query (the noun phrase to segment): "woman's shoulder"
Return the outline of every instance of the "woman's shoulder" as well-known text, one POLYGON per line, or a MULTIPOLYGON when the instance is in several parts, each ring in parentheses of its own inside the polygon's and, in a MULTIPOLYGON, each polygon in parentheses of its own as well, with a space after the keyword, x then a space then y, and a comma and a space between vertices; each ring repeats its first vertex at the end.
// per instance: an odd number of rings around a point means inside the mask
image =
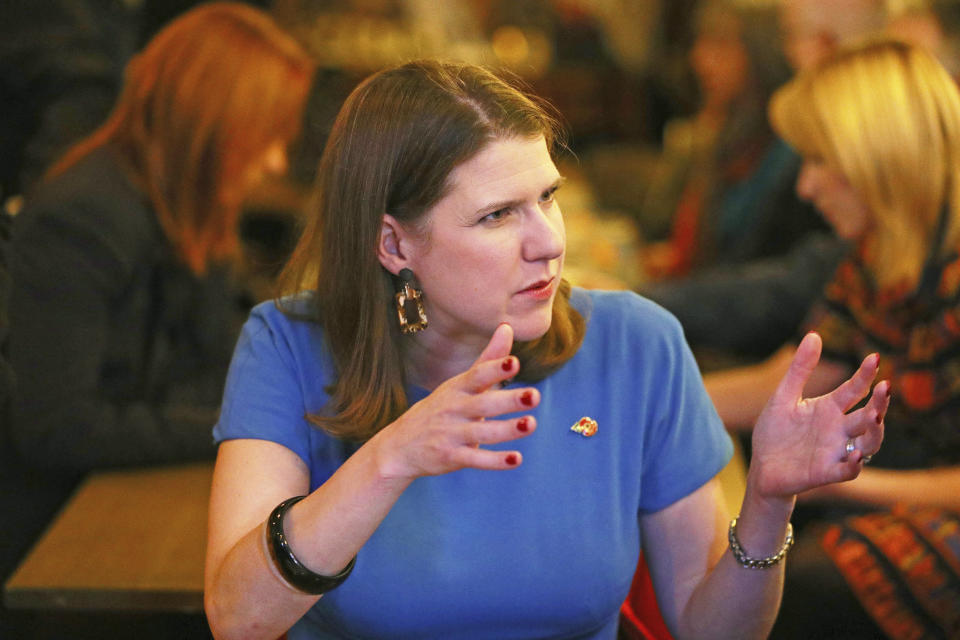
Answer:
POLYGON ((80 205, 98 212, 115 215, 122 212, 128 217, 131 208, 135 206, 146 210, 147 200, 143 193, 131 182, 117 154, 106 146, 92 151, 59 174, 43 181, 27 197, 24 211, 40 210, 45 212, 58 210, 65 205, 80 205))
POLYGON ((36 233, 48 241, 53 241, 51 234, 65 242, 72 240, 82 242, 87 251, 95 251, 97 247, 116 254, 122 262, 135 261, 143 251, 153 251, 162 232, 144 195, 130 182, 117 157, 109 148, 95 150, 58 175, 40 183, 28 197, 14 225, 14 237, 26 242, 36 233))
POLYGON ((586 330, 582 344, 575 358, 578 365, 593 366, 598 363, 605 370, 629 370, 642 362, 655 367, 663 366, 680 361, 688 349, 682 328, 674 316, 657 304, 633 292, 625 291, 575 290, 571 302, 586 318, 586 330))
POLYGON ((312 352, 323 346, 323 331, 316 314, 315 295, 311 292, 302 292, 297 294, 284 296, 263 301, 253 307, 244 328, 245 339, 252 342, 268 341, 283 346, 282 350, 291 353, 295 358, 305 350, 312 352))
POLYGON ((679 322, 670 312, 655 302, 629 290, 591 290, 574 287, 571 293, 571 305, 587 319, 588 327, 609 328, 619 326, 672 333, 680 330, 679 322))
POLYGON ((298 293, 285 295, 262 301, 253 306, 251 310, 251 317, 272 326, 292 326, 302 323, 309 323, 318 324, 316 308, 316 297, 314 293, 309 291, 303 291, 298 293))

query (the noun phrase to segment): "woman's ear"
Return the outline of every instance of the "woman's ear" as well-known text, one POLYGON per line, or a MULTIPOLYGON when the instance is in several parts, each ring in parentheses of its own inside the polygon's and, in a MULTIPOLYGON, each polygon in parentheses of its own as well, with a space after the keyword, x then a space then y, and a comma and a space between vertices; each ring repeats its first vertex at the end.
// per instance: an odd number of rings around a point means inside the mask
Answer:
POLYGON ((396 275, 402 269, 408 266, 408 261, 404 251, 408 243, 406 232, 397 220, 388 214, 383 214, 380 236, 377 249, 378 258, 384 268, 396 275))

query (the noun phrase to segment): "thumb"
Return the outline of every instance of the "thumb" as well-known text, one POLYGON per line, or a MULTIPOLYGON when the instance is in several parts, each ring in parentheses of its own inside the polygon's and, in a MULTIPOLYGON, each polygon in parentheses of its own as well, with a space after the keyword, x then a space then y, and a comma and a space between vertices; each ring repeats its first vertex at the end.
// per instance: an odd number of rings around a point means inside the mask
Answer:
POLYGON ((512 348, 514 332, 511 326, 506 323, 501 323, 496 329, 487 345, 475 362, 475 364, 489 360, 503 358, 510 354, 512 348))
POLYGON ((795 402, 800 400, 805 386, 812 373, 819 361, 822 345, 822 340, 816 332, 809 332, 803 339, 797 349, 786 373, 780 382, 774 394, 775 398, 782 401, 791 401, 795 402))

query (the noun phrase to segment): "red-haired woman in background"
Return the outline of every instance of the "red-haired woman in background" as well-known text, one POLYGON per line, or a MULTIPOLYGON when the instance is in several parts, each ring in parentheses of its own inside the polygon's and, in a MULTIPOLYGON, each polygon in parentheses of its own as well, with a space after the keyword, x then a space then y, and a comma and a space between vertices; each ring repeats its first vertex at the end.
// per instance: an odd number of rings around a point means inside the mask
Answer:
POLYGON ((239 287, 231 282, 228 264, 238 246, 236 225, 245 193, 267 173, 286 169, 286 146, 297 136, 314 66, 300 46, 262 11, 239 3, 209 3, 185 13, 157 34, 127 66, 124 88, 107 121, 56 163, 15 220, 12 244, 11 358, 18 383, 5 451, 20 464, 19 479, 32 468, 46 481, 73 473, 61 485, 69 487, 79 473, 100 466, 153 463, 214 457, 210 428, 215 419, 226 369, 245 309, 239 303, 239 287))

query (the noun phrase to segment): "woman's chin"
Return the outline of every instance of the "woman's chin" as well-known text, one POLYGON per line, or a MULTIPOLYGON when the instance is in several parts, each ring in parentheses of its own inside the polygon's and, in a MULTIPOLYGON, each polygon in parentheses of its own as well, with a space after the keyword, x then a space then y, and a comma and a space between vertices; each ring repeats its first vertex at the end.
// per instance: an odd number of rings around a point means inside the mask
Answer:
POLYGON ((514 340, 517 342, 530 342, 538 339, 544 336, 550 328, 552 321, 552 316, 545 319, 529 320, 516 323, 511 323, 514 331, 514 340))

